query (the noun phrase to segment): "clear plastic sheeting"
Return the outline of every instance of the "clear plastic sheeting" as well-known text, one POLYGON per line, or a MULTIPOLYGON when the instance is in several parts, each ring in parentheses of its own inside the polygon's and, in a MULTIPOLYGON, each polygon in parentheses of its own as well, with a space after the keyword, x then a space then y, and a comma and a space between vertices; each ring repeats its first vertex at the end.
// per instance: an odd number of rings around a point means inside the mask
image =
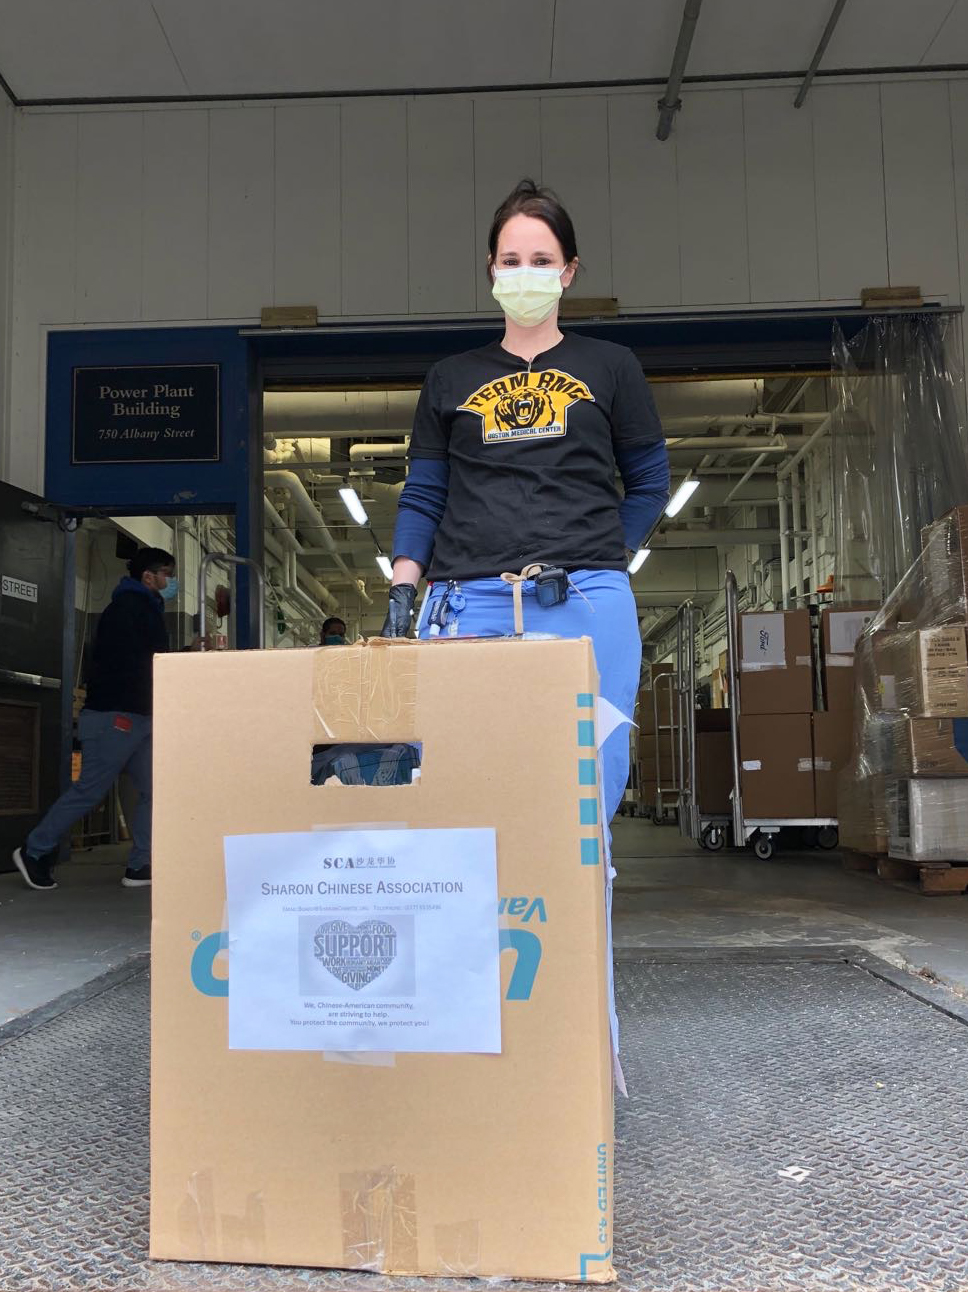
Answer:
POLYGON ((953 314, 919 313, 875 316, 849 341, 835 323, 832 362, 836 403, 831 424, 835 506, 835 602, 881 602, 920 555, 922 528, 968 499, 968 433, 966 429, 961 318, 953 314))
POLYGON ((855 650, 856 686, 852 761, 838 780, 838 801, 841 844, 858 851, 925 863, 968 861, 968 506, 961 506, 923 530, 921 552, 865 631, 855 650))

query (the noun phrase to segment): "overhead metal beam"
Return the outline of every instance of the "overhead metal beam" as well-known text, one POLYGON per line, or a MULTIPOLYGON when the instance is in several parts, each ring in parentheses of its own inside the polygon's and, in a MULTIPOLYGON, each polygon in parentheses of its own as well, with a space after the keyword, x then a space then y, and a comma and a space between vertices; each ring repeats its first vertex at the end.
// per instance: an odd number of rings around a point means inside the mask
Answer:
POLYGON ((799 109, 803 106, 824 54, 845 6, 848 0, 835 0, 832 11, 803 81, 798 91, 794 104, 795 108, 799 109))
POLYGON ((682 107, 679 93, 702 3, 702 0, 685 0, 684 10, 665 94, 659 102, 659 118, 656 134, 657 140, 664 141, 668 139, 676 112, 682 107))

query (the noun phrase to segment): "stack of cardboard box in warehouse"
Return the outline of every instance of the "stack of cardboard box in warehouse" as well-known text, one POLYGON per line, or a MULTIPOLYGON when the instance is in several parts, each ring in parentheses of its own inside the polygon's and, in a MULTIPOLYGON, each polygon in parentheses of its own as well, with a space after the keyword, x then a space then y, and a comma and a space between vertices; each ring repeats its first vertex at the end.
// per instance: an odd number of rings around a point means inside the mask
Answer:
POLYGON ((821 686, 817 686, 810 610, 743 613, 739 624, 740 742, 744 817, 756 820, 801 820, 832 819, 837 817, 837 774, 850 760, 851 746, 854 646, 875 608, 868 606, 825 607, 821 614, 821 686))
POLYGON ((853 759, 841 778, 839 788, 842 844, 861 853, 881 854, 916 863, 968 861, 968 651, 965 644, 968 621, 968 507, 959 507, 923 531, 923 552, 867 630, 858 647, 853 759))

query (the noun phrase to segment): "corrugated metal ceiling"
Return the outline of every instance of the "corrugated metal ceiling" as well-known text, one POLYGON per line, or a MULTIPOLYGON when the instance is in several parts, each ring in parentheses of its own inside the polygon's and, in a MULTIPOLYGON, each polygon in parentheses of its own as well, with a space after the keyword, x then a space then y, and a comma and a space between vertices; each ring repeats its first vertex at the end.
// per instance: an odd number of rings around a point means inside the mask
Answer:
MULTIPOLYGON (((682 11, 682 0, 381 0, 117 0, 0 0, 0 72, 19 101, 317 94, 542 86, 621 80, 662 80, 668 72, 682 11)), ((705 0, 689 62, 688 75, 709 78, 797 73, 807 67, 831 10, 832 0, 705 0)), ((947 66, 968 63, 968 0, 849 0, 823 62, 824 71, 947 66)))

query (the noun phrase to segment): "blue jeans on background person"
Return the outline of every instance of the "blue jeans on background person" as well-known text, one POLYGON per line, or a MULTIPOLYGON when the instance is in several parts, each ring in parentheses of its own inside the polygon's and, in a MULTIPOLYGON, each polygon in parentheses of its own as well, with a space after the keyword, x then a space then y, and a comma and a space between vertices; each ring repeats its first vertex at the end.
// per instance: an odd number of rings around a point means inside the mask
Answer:
POLYGON ((26 839, 28 856, 39 858, 54 852, 75 823, 94 809, 103 801, 122 772, 128 772, 138 796, 130 827, 133 843, 128 864, 129 870, 138 871, 150 865, 151 823, 151 718, 140 714, 95 711, 84 709, 78 718, 78 732, 82 748, 81 773, 79 778, 52 806, 26 839))
MULTIPOLYGON (((547 609, 538 605, 532 580, 522 584, 525 633, 544 633, 571 639, 587 636, 592 639, 600 681, 600 693, 631 722, 640 678, 642 647, 635 602, 627 574, 623 571, 591 571, 572 572, 567 601, 547 609)), ((459 587, 467 603, 459 613, 451 615, 440 636, 514 636, 513 587, 499 578, 463 581, 459 587)), ((606 741, 601 752, 603 771, 603 794, 607 824, 616 814, 628 784, 630 755, 628 726, 622 725, 606 741)), ((426 599, 418 621, 418 637, 429 639, 429 620, 434 606, 446 592, 447 583, 435 582, 426 599)))

